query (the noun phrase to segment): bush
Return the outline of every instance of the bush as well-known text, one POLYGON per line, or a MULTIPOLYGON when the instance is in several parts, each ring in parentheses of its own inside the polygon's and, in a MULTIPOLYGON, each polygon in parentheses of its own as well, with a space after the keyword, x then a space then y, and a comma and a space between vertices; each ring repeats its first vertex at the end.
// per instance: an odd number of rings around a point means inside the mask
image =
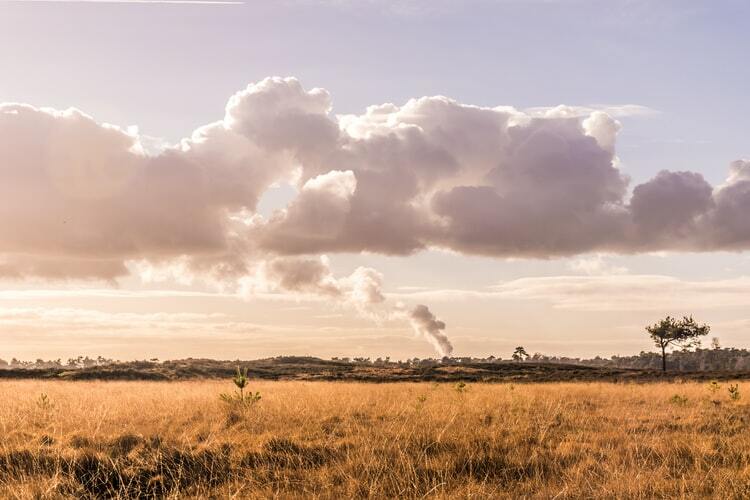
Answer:
POLYGON ((220 398, 224 401, 230 404, 238 404, 251 406, 258 402, 261 398, 260 392, 254 392, 250 391, 245 395, 245 389, 249 380, 247 367, 242 372, 238 366, 237 369, 233 382, 240 390, 232 394, 224 393, 220 394, 220 398))
POLYGON ((739 387, 738 384, 732 384, 728 389, 729 394, 731 399, 735 401, 739 400, 741 396, 739 391, 739 387))
POLYGON ((670 402, 673 404, 680 406, 684 406, 688 402, 688 398, 687 397, 683 395, 675 394, 670 398, 670 402))

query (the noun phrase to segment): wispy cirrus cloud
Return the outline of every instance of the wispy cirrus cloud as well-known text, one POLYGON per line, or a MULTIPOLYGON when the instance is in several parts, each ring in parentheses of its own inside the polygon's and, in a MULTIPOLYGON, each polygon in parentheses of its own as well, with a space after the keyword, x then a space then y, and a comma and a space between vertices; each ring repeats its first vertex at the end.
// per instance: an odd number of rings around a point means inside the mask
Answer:
POLYGON ((595 104, 587 106, 569 106, 565 105, 532 107, 524 109, 524 112, 535 117, 553 117, 564 118, 587 117, 597 111, 601 111, 612 117, 618 118, 638 116, 649 116, 661 113, 657 110, 647 106, 635 104, 595 104))
MULTIPOLYGON (((162 312, 153 313, 139 312, 113 312, 97 309, 70 307, 0 307, 0 320, 5 334, 42 333, 51 332, 57 335, 76 334, 86 334, 97 338, 120 337, 126 333, 130 336, 149 336, 160 335, 175 336, 188 335, 210 339, 270 335, 298 335, 304 333, 314 339, 318 335, 326 336, 335 335, 356 338, 364 332, 371 333, 383 330, 377 326, 359 326, 354 333, 350 327, 291 322, 283 323, 263 323, 244 321, 224 313, 162 312)), ((324 315, 313 319, 331 319, 334 315, 324 315)))
POLYGON ((60 3, 95 4, 158 4, 189 5, 245 5, 244 1, 222 0, 0 0, 0 3, 41 3, 56 4, 60 3))
POLYGON ((438 289, 406 293, 390 294, 391 299, 427 300, 440 303, 462 300, 521 301, 533 301, 547 304, 554 309, 579 312, 656 311, 700 311, 733 308, 750 307, 750 277, 702 281, 680 279, 672 276, 635 274, 575 276, 570 275, 524 278, 504 282, 484 290, 438 289))

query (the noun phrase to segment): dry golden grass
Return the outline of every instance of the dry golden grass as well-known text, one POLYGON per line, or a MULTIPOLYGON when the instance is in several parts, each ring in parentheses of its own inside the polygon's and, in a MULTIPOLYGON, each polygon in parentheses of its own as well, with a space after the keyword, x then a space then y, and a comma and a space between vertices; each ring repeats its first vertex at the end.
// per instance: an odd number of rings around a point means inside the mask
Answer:
MULTIPOLYGON (((218 497, 349 498, 353 497, 606 498, 750 497, 750 408, 745 400, 730 401, 726 383, 715 393, 699 383, 610 384, 606 383, 470 384, 460 393, 454 385, 275 382, 252 382, 249 387, 262 392, 263 400, 248 409, 233 408, 217 396, 232 389, 231 382, 59 382, 19 381, 0 383, 0 498, 114 497, 218 497), (42 392, 48 396, 49 405, 39 399, 42 392)), ((750 384, 740 384, 741 393, 750 397, 750 384)))

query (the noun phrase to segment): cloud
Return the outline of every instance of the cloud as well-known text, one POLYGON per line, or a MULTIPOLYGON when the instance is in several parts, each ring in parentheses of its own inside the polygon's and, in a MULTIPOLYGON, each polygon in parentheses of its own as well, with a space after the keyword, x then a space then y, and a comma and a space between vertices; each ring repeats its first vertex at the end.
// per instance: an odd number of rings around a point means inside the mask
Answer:
POLYGON ((606 261, 605 256, 601 254, 594 254, 596 255, 584 256, 575 259, 568 263, 568 267, 572 270, 580 272, 587 275, 619 275, 628 273, 628 269, 625 267, 613 265, 606 261))
POLYGON ((259 196, 277 174, 269 175, 265 169, 274 168, 274 159, 237 134, 219 125, 204 128, 178 150, 168 150, 154 158, 143 153, 137 138, 114 126, 97 124, 93 119, 77 110, 57 111, 21 105, 1 105, 0 110, 0 198, 4 200, 0 210, 0 223, 4 228, 0 241, 0 273, 10 276, 39 276, 51 278, 89 278, 112 279, 127 274, 126 261, 139 258, 157 261, 186 255, 203 258, 229 252, 233 245, 232 223, 227 215, 233 211, 254 208, 259 196), (229 152, 218 153, 219 145, 231 145, 229 152))
POLYGON ((664 171, 632 189, 627 175, 618 168, 616 143, 621 124, 612 116, 640 112, 640 108, 604 109, 565 107, 520 111, 510 106, 478 107, 440 96, 415 98, 401 104, 370 105, 361 115, 333 115, 331 95, 321 88, 305 89, 297 79, 273 77, 250 85, 229 98, 222 119, 200 127, 176 146, 155 148, 153 138, 140 136, 136 127, 123 128, 101 123, 77 109, 57 110, 13 103, 0 106, 0 278, 17 279, 115 281, 134 272, 148 280, 207 281, 229 292, 315 294, 367 313, 384 301, 379 272, 362 267, 348 276, 334 276, 322 254, 359 251, 404 256, 430 247, 493 257, 548 258, 594 253, 743 250, 750 246, 750 161, 733 162, 726 183, 712 187, 697 173, 664 171), (258 201, 269 188, 284 182, 295 184, 298 192, 288 205, 265 218, 256 212, 258 201))
POLYGON ((181 4, 192 5, 243 5, 246 3, 241 1, 221 0, 3 0, 4 2, 17 3, 82 3, 127 4, 173 4, 177 5, 181 4))
POLYGON ((428 301, 440 304, 464 301, 530 301, 547 303, 555 309, 578 312, 609 312, 672 311, 676 314, 698 311, 750 307, 750 278, 744 277, 720 280, 686 280, 663 275, 625 274, 574 276, 550 276, 517 279, 501 283, 484 290, 438 289, 388 294, 390 299, 414 302, 428 301))
POLYGON ((505 298, 548 301, 557 309, 580 311, 687 311, 750 306, 750 279, 744 277, 726 280, 702 281, 681 280, 673 277, 656 275, 622 275, 618 276, 565 276, 517 279, 494 287, 493 292, 505 298))
POLYGON ((351 208, 351 200, 357 186, 357 179, 352 171, 338 171, 334 170, 309 179, 305 182, 297 196, 285 210, 277 211, 268 222, 263 221, 258 240, 261 246, 280 253, 310 253, 311 242, 318 241, 327 242, 335 238, 340 234, 347 219, 346 215, 351 208))
POLYGON ((635 187, 630 203, 630 209, 635 227, 638 232, 637 238, 645 245, 656 249, 660 249, 674 245, 681 241, 690 246, 692 237, 701 235, 700 218, 710 212, 714 207, 713 189, 700 174, 689 172, 676 172, 662 171, 649 181, 635 187))
POLYGON ((6 201, 0 209, 0 222, 6 230, 0 238, 0 276, 114 280, 129 273, 129 262, 161 263, 179 261, 182 267, 222 279, 236 279, 251 272, 257 261, 274 257, 360 251, 404 255, 432 247, 488 256, 549 258, 595 252, 630 253, 643 251, 745 249, 750 243, 750 223, 744 215, 750 206, 750 177, 746 160, 734 163, 727 183, 713 188, 697 173, 664 171, 629 192, 629 178, 617 168, 615 153, 619 123, 600 109, 583 115, 579 109, 561 107, 539 114, 503 107, 468 106, 442 96, 413 99, 401 106, 390 104, 371 106, 361 115, 331 116, 331 97, 324 89, 307 90, 294 78, 268 78, 231 96, 222 120, 202 126, 176 146, 148 153, 136 129, 103 124, 75 109, 61 111, 16 104, 0 106, 0 195, 6 201), (259 197, 279 181, 297 183, 298 193, 288 206, 265 219, 255 212, 259 197))
POLYGON ((0 290, 0 300, 11 301, 25 301, 39 299, 97 298, 133 298, 137 299, 144 298, 156 299, 163 298, 189 298, 193 297, 204 298, 236 298, 236 295, 220 294, 214 292, 175 290, 134 290, 115 288, 80 288, 70 287, 68 288, 42 289, 38 288, 26 289, 6 289, 0 290))
POLYGON ((750 219, 747 215, 750 208, 750 160, 738 160, 731 164, 729 178, 725 184, 714 190, 714 208, 701 215, 701 231, 703 248, 711 250, 746 250, 750 245, 750 219))
POLYGON ((67 308, 13 307, 0 307, 0 317, 7 332, 22 333, 53 331, 59 333, 86 332, 129 332, 134 334, 157 331, 172 333, 196 333, 207 334, 219 331, 249 332, 257 330, 259 326, 251 323, 233 322, 227 317, 221 314, 183 313, 113 313, 90 309, 67 308))
POLYGON ((573 117, 586 118, 596 112, 601 112, 613 118, 656 115, 660 112, 646 106, 631 104, 611 104, 609 105, 576 106, 562 105, 551 107, 535 107, 523 109, 525 113, 531 116, 540 117, 562 117, 575 118, 573 117))

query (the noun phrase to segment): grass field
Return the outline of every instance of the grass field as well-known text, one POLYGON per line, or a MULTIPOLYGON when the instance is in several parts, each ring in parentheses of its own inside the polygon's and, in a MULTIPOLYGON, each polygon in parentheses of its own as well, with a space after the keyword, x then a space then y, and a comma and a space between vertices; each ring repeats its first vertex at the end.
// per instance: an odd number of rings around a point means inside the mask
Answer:
POLYGON ((714 392, 704 383, 619 383, 469 384, 461 390, 453 384, 415 383, 278 382, 252 381, 249 388, 262 392, 262 399, 251 407, 223 402, 218 394, 234 390, 230 381, 148 382, 76 382, 27 380, 0 382, 0 498, 125 497, 224 497, 343 498, 357 497, 530 498, 691 498, 700 497, 749 498, 750 490, 750 384, 740 383, 741 400, 731 400, 725 382, 714 392))

